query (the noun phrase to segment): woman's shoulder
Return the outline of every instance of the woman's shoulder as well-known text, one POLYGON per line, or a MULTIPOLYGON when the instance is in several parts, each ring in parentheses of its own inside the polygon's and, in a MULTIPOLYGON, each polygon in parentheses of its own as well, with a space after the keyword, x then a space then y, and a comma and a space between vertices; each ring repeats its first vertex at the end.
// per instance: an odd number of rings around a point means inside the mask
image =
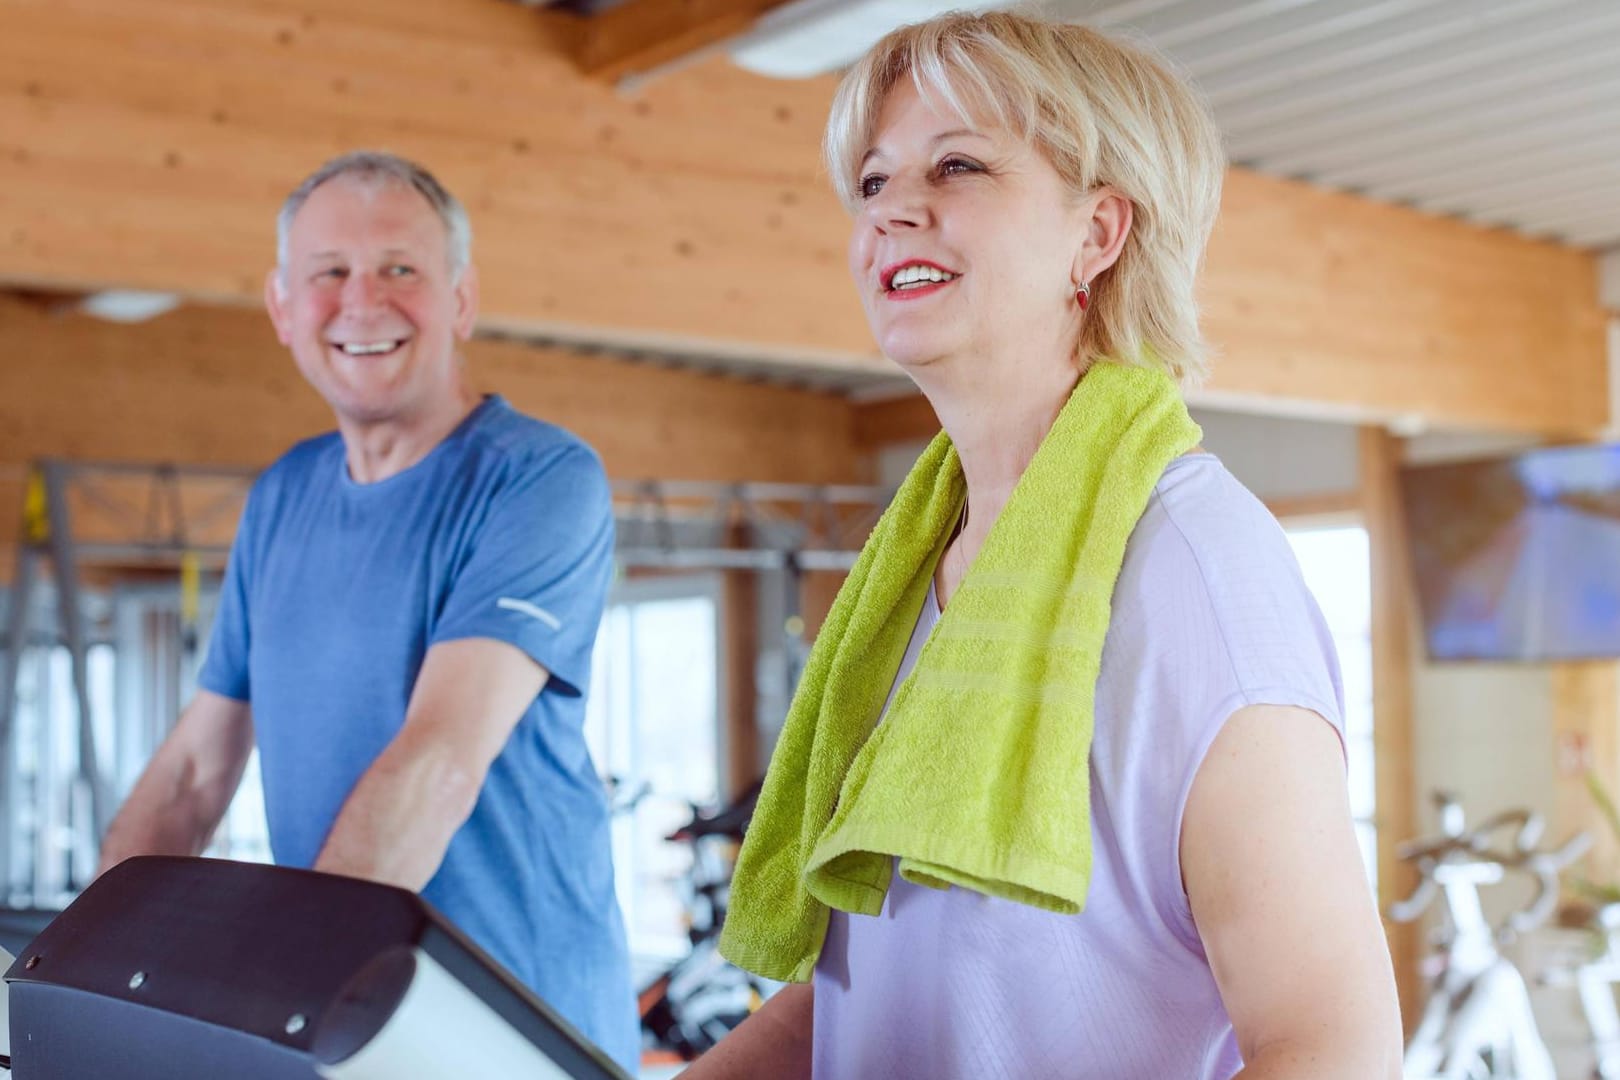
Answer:
POLYGON ((1140 662, 1174 666, 1200 657, 1199 670, 1226 672, 1234 691, 1295 679, 1306 671, 1313 686, 1332 669, 1331 642, 1283 529, 1270 512, 1211 454, 1192 454, 1174 461, 1161 479, 1130 540, 1115 591, 1112 630, 1119 631, 1114 645, 1125 649, 1140 662))
POLYGON ((1273 704, 1305 708, 1338 725, 1340 692, 1332 641, 1305 585, 1285 533, 1270 512, 1213 455, 1193 454, 1174 461, 1166 470, 1133 533, 1113 596, 1112 614, 1097 687, 1096 724, 1092 752, 1094 792, 1111 805, 1117 858, 1133 867, 1124 877, 1142 891, 1133 902, 1150 905, 1184 941, 1198 939, 1181 881, 1180 826, 1193 781, 1226 720, 1248 705, 1273 704))
POLYGON ((1267 507, 1228 470, 1216 455, 1201 451, 1180 456, 1167 467, 1157 484, 1140 527, 1168 529, 1193 549, 1221 554, 1229 547, 1242 548, 1257 541, 1287 543, 1280 526, 1267 507))
POLYGON ((1254 575, 1273 582, 1281 569, 1293 569, 1291 550, 1284 531, 1265 505, 1238 481, 1215 455, 1199 452, 1176 459, 1166 468, 1129 540, 1122 577, 1138 574, 1148 581, 1195 581, 1223 593, 1239 582, 1252 587, 1254 575))

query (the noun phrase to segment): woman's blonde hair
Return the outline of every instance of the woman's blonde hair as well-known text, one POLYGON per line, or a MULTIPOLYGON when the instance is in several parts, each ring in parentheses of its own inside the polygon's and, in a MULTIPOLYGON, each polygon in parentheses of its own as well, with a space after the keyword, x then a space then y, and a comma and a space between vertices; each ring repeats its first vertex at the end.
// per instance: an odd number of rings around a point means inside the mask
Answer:
POLYGON ((1106 184, 1133 203, 1133 226, 1118 261, 1095 280, 1078 348, 1082 361, 1105 356, 1122 362, 1160 365, 1178 379, 1198 379, 1207 370, 1207 350, 1198 327, 1194 283, 1218 209, 1225 162, 1218 131, 1203 99, 1159 58, 1084 26, 1055 23, 1008 12, 954 13, 893 31, 875 45, 844 77, 832 106, 824 146, 827 167, 847 206, 858 204, 858 171, 883 104, 901 78, 909 76, 924 99, 981 123, 992 123, 1037 147, 1078 195, 1106 184))

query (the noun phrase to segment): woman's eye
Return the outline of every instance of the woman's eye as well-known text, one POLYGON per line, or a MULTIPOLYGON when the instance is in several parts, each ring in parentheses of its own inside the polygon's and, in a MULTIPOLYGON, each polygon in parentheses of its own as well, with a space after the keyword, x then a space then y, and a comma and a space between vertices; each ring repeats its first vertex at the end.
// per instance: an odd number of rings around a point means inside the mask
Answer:
POLYGON ((948 175, 981 171, 980 167, 976 163, 960 158, 948 158, 940 162, 938 169, 941 174, 948 175))
POLYGON ((873 174, 861 178, 858 185, 858 191, 861 198, 870 198, 875 196, 882 188, 886 178, 879 175, 873 174))

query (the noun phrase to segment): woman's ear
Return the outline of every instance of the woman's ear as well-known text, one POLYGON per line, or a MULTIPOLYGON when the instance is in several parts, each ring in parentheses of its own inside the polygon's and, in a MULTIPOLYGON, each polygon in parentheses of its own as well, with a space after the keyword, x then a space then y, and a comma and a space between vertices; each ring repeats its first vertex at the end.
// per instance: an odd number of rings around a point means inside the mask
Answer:
POLYGON ((1087 197, 1085 204, 1091 209, 1084 225, 1085 232, 1083 244, 1077 255, 1073 272, 1075 285, 1091 283, 1118 260, 1133 224, 1134 210, 1132 202, 1113 188, 1103 187, 1087 197))

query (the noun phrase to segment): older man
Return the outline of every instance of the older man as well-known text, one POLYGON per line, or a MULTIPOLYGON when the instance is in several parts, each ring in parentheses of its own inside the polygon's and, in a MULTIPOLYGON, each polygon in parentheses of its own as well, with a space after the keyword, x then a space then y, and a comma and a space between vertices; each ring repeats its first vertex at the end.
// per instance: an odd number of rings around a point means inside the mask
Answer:
POLYGON ((357 152, 327 163, 292 192, 279 217, 278 266, 267 279, 266 302, 279 339, 335 414, 338 431, 295 446, 258 481, 243 512, 197 697, 155 755, 105 839, 102 866, 142 853, 196 854, 205 846, 228 805, 256 739, 260 753, 272 846, 279 863, 383 881, 418 891, 619 1062, 632 1067, 638 1046, 623 927, 614 892, 606 805, 582 735, 583 693, 610 574, 613 533, 609 489, 597 456, 576 437, 469 389, 457 348, 473 329, 478 295, 467 218, 461 206, 424 168, 390 155, 357 152))

